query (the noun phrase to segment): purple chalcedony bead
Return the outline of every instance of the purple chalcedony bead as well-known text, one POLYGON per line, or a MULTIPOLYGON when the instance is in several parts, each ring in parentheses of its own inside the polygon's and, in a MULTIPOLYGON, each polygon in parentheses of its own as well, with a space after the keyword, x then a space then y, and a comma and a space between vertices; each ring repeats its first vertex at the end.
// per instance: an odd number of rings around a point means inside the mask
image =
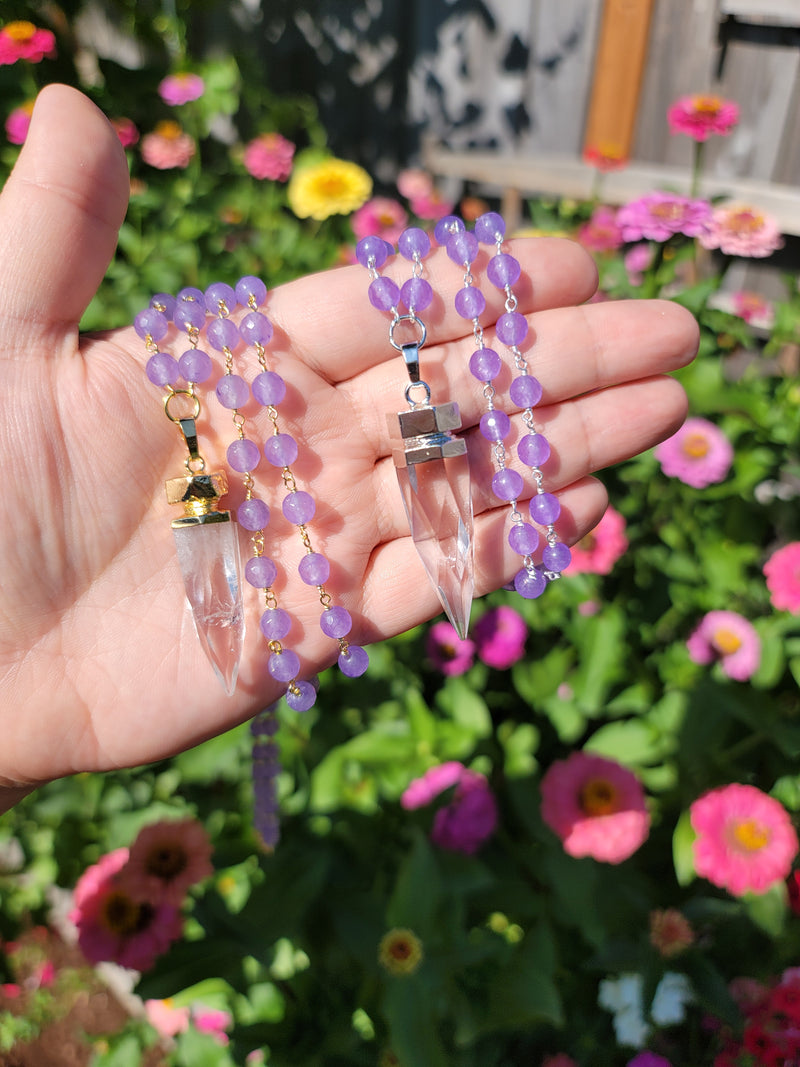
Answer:
POLYGON ((245 343, 251 345, 260 344, 264 346, 268 345, 273 335, 273 326, 268 317, 259 312, 251 311, 243 317, 239 325, 239 332, 245 343))
POLYGON ((312 586, 321 586, 327 581, 330 575, 330 565, 326 557, 319 553, 309 551, 300 561, 298 565, 298 572, 303 582, 312 586))
POLYGON ((518 455, 522 462, 532 467, 539 467, 550 457, 550 447, 545 437, 537 432, 523 436, 520 440, 517 447, 518 455))
POLYGON ((253 556, 245 563, 245 577, 249 584, 260 589, 267 589, 271 587, 277 576, 277 567, 273 560, 264 556, 253 556))
POLYGON ((262 530, 269 524, 270 510, 266 503, 257 497, 241 502, 237 510, 237 520, 244 529, 253 532, 262 530))
POLYGON ((137 334, 143 340, 149 336, 153 341, 159 341, 167 334, 169 324, 167 317, 164 313, 152 307, 148 307, 137 314, 134 320, 134 327, 137 334))
POLYGON ((492 284, 501 289, 514 285, 520 277, 521 269, 519 262, 514 256, 506 253, 499 253, 492 258, 487 266, 487 275, 492 284))
POLYGON ((527 373, 514 379, 511 384, 509 391, 510 398, 515 405, 522 408, 535 407, 541 399, 543 390, 539 380, 527 373))
POLYGON ((219 381, 216 387, 216 396, 224 408, 235 409, 243 406, 247 403, 250 394, 248 385, 244 378, 235 374, 226 374, 219 381))
POLYGON ((446 243, 446 248, 449 258, 459 265, 468 265, 473 262, 479 252, 479 243, 473 232, 462 230, 450 236, 446 243))
POLYGON ((404 258, 411 260, 416 255, 423 259, 430 250, 431 245, 429 235, 419 227, 409 227, 401 233, 398 242, 398 250, 404 258))
POLYGON ((260 630, 265 638, 269 641, 282 639, 288 634, 291 628, 291 618, 288 612, 280 608, 268 608, 262 613, 259 623, 260 630))
POLYGON ((156 309, 161 310, 168 320, 172 319, 175 306, 177 300, 171 294, 163 293, 157 293, 151 298, 149 306, 156 309))
POLYGON ((486 301, 482 292, 475 287, 469 286, 461 289, 457 292, 454 301, 456 310, 461 317, 468 319, 474 319, 479 317, 485 309, 486 305, 486 301))
POLYGON ((482 348, 475 351, 470 358, 469 367, 474 377, 481 381, 488 382, 497 376, 502 368, 502 360, 496 351, 489 348, 482 348))
POLYGON ((248 472, 256 469, 260 460, 260 451, 257 445, 251 440, 246 438, 234 440, 228 447, 226 453, 229 466, 234 470, 240 473, 248 472))
POLYGON ((146 363, 146 375, 153 384, 160 386, 172 385, 180 379, 180 373, 177 361, 169 353, 158 352, 150 356, 146 363))
POLYGON ((223 310, 229 312, 234 309, 238 301, 234 290, 230 285, 220 282, 215 282, 206 288, 204 295, 205 304, 208 310, 213 314, 217 314, 223 310))
POLYGON ((276 406, 281 403, 285 396, 286 386, 281 376, 272 371, 261 371, 252 381, 252 392, 255 399, 264 406, 276 406))
POLYGON ((481 243, 492 244, 496 243, 497 239, 504 237, 506 228, 504 220, 500 214, 495 212, 487 212, 479 217, 475 223, 474 231, 476 236, 481 243))
POLYGON ((549 570, 555 572, 560 572, 566 569, 571 561, 571 552, 568 546, 560 542, 545 547, 542 554, 542 562, 544 567, 549 570))
MULTIPOLYGON (((206 310, 205 301, 205 297, 203 291, 195 287, 186 287, 177 292, 177 304, 186 303, 197 305, 205 311, 206 310)), ((213 312, 216 313, 216 307, 213 312)))
POLYGON ((299 657, 292 650, 283 649, 279 652, 274 652, 269 656, 267 665, 270 675, 275 679, 282 682, 290 682, 297 676, 300 666, 299 657))
POLYGON ((343 674, 348 677, 358 677, 364 674, 368 668, 369 660, 368 655, 362 647, 357 645, 349 645, 347 651, 340 654, 338 658, 338 665, 343 674))
POLYGON ((235 288, 235 296, 238 303, 243 307, 261 306, 266 299, 267 293, 267 288, 263 280, 255 276, 244 276, 237 281, 235 288))
POLYGON ((286 697, 287 705, 293 710, 297 712, 303 712, 307 711, 315 704, 317 697, 317 692, 313 684, 307 681, 296 681, 292 687, 287 690, 286 697))
POLYGON ((302 525, 310 521, 315 514, 316 506, 312 497, 305 491, 300 490, 290 493, 284 498, 282 506, 283 513, 287 520, 296 525, 302 525))
POLYGON ((527 599, 534 599, 540 596, 544 591, 548 582, 539 568, 522 568, 515 577, 514 582, 514 586, 517 592, 523 597, 527 599))
POLYGON ((276 467, 289 467, 298 457, 298 444, 291 435, 284 433, 277 433, 268 438, 264 445, 264 454, 268 461, 276 467))
POLYGON ((392 279, 385 277, 380 277, 373 280, 370 284, 368 292, 370 303, 379 310, 390 310, 398 305, 400 298, 400 289, 392 279))
POLYGON ((352 619, 350 613, 344 608, 340 606, 334 606, 325 610, 320 617, 320 626, 322 630, 327 636, 338 639, 347 635, 350 631, 352 627, 352 619))
POLYGON ((423 278, 412 277, 403 284, 400 291, 400 299, 403 305, 410 310, 423 311, 431 304, 433 296, 433 290, 430 284, 423 278))
POLYGON ((492 479, 492 490, 499 499, 509 501, 518 499, 524 488, 524 482, 522 476, 516 471, 507 468, 503 468, 495 473, 492 479))
POLYGON ((438 245, 445 245, 453 234, 465 230, 465 224, 458 216, 448 215, 441 218, 436 224, 434 230, 434 238, 438 245))
POLYGON ((368 235, 357 242, 355 250, 357 260, 363 266, 369 268, 371 259, 376 269, 380 269, 388 258, 390 246, 381 238, 376 235, 368 235))
POLYGON ((206 334, 209 345, 217 351, 229 350, 234 351, 241 341, 239 330, 231 320, 226 318, 217 318, 208 323, 206 334))
POLYGON ((173 315, 173 321, 177 327, 188 333, 190 329, 201 330, 205 324, 206 318, 204 305, 192 302, 185 302, 177 301, 173 315))
POLYGON ((186 382, 204 383, 213 374, 213 363, 210 356, 205 352, 199 349, 188 349, 179 357, 178 364, 180 373, 186 382))
POLYGON ((487 440, 494 441, 501 441, 509 434, 511 425, 509 417, 502 411, 494 409, 485 413, 481 416, 480 423, 480 432, 487 440))
POLYGON ((509 532, 508 538, 508 542, 513 551, 521 555, 526 556, 532 554, 538 546, 539 542, 539 533, 531 524, 522 522, 514 524, 509 532))
POLYGON ((560 503, 558 499, 554 494, 543 492, 537 494, 531 498, 529 506, 530 513, 533 520, 541 525, 548 525, 555 522, 558 518, 560 514, 560 503))
POLYGON ((522 344, 528 332, 528 322, 520 312, 506 312, 499 317, 496 324, 496 332, 499 339, 505 344, 510 347, 522 344))

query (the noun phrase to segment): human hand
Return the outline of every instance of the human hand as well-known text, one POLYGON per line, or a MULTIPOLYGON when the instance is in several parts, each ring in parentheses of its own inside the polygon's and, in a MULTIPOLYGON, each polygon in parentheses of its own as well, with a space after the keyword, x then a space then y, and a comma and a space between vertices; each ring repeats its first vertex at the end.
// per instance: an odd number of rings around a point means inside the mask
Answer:
MULTIPOLYGON (((3 262, 0 455, 6 475, 5 520, 0 531, 0 734, 0 784, 7 806, 39 783, 77 771, 114 769, 163 758, 249 718, 281 693, 265 669, 264 643, 256 625, 250 625, 235 695, 224 697, 192 631, 174 551, 163 481, 182 473, 185 451, 143 369, 147 352, 132 328, 79 338, 77 323, 106 270, 126 207, 129 181, 124 156, 111 126, 84 96, 63 86, 50 86, 39 97, 26 144, 0 199, 0 250, 3 262)), ((410 538, 394 471, 385 414, 404 408, 405 367, 387 340, 387 319, 368 304, 366 271, 356 265, 297 280, 270 292, 264 309, 276 328, 269 355, 289 387, 280 417, 302 443, 294 472, 318 503, 310 531, 314 546, 331 560, 330 593, 354 618, 353 640, 367 644, 406 630, 439 611, 410 538)), ((535 419, 554 451, 545 469, 547 488, 560 492, 559 535, 571 543, 597 524, 606 504, 605 490, 589 473, 647 449, 676 430, 685 415, 685 394, 667 373, 692 359, 698 338, 693 318, 674 303, 642 301, 584 304, 596 286, 595 266, 583 250, 566 240, 540 239, 509 242, 525 273, 514 291, 533 328, 525 356, 545 391, 535 419)), ((466 370, 474 345, 471 328, 451 305, 462 274, 441 249, 426 259, 426 273, 440 296, 428 312, 424 373, 436 398, 459 401, 473 467, 477 596, 509 581, 521 563, 506 545, 508 510, 491 496, 491 451, 475 428, 484 408, 482 386, 466 370)), ((301 541, 274 506, 268 551, 283 570, 276 588, 294 620, 291 638, 306 677, 332 663, 339 646, 320 632, 318 595, 295 576, 301 541)), ((231 415, 212 398, 204 407, 204 450, 211 470, 223 465, 225 444, 232 439, 231 415)), ((502 311, 499 294, 487 295, 486 338, 491 345, 493 319, 502 311)), ((263 498, 277 504, 277 479, 259 469, 263 498)), ((401 262, 384 271, 400 280, 406 276, 401 262)), ((236 507, 234 488, 222 505, 236 507)))

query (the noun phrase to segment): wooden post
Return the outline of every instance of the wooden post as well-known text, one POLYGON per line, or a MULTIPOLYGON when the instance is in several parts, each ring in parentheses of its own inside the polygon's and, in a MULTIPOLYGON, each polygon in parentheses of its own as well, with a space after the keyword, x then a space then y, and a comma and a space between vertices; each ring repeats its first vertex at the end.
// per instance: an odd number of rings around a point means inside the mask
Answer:
POLYGON ((605 0, 598 42, 588 116, 584 136, 584 151, 593 150, 612 159, 626 160, 630 158, 648 43, 648 36, 654 0, 605 0))

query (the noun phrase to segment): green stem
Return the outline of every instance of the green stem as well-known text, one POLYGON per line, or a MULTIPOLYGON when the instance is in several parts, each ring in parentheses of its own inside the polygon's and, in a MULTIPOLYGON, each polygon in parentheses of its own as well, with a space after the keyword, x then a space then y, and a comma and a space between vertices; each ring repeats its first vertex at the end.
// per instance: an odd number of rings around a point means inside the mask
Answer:
POLYGON ((702 171, 702 166, 705 143, 701 141, 695 141, 694 145, 693 160, 692 177, 690 189, 690 196, 696 199, 699 195, 702 171))

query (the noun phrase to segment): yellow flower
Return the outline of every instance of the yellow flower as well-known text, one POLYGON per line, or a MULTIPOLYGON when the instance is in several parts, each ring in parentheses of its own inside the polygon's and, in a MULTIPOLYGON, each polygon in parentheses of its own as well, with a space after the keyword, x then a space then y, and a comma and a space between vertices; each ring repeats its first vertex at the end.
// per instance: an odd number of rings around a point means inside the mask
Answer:
POLYGON ((323 220, 335 214, 349 214, 364 204, 371 195, 372 180, 365 170, 356 164, 331 157, 294 172, 287 190, 289 205, 298 218, 312 218, 316 220, 323 220))
POLYGON ((406 976, 415 972, 421 963, 423 956, 422 944, 418 937, 409 929, 395 928, 385 934, 380 942, 378 953, 379 962, 392 974, 406 976))

